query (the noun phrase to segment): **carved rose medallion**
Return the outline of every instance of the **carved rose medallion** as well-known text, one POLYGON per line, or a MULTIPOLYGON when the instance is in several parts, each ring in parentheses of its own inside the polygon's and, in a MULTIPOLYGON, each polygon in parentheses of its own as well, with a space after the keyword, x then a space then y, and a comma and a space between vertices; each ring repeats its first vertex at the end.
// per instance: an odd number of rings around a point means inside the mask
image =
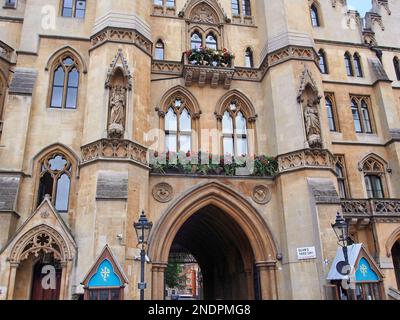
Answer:
POLYGON ((259 204, 266 204, 270 202, 272 197, 272 195, 268 187, 267 187, 263 185, 259 185, 254 188, 252 197, 255 202, 259 204))
POLYGON ((173 190, 172 186, 166 183, 158 183, 153 189, 152 194, 153 192, 153 196, 158 202, 165 203, 166 203, 172 200, 173 196, 173 190))

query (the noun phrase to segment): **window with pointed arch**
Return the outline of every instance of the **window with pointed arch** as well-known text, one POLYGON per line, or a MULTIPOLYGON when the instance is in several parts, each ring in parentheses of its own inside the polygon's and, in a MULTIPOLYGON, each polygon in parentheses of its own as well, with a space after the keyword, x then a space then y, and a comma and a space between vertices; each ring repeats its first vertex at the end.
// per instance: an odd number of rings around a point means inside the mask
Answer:
POLYGON ((373 123, 370 110, 370 100, 368 97, 352 96, 351 99, 351 107, 353 118, 356 133, 362 133, 373 134, 373 123))
POLYGON ((158 40, 155 46, 155 59, 158 60, 164 60, 165 58, 165 49, 164 44, 162 40, 158 40))
POLYGON ((362 165, 362 169, 364 176, 365 185, 368 198, 375 199, 380 199, 385 198, 386 191, 385 190, 385 165, 380 161, 374 157, 370 157, 364 161, 362 165))
POLYGON ((232 99, 229 103, 223 114, 222 119, 222 138, 223 154, 226 155, 244 156, 248 155, 248 121, 243 110, 242 110, 240 102, 236 99, 232 99))
POLYGON ((164 129, 165 131, 165 143, 166 151, 175 152, 187 152, 192 150, 192 117, 190 113, 189 108, 187 108, 185 98, 178 96, 173 99, 170 104, 165 115, 164 129))
POLYGON ((249 47, 248 47, 245 52, 245 67, 249 68, 253 68, 254 67, 253 52, 251 48, 249 47))
POLYGON ((344 199, 349 197, 349 190, 347 176, 347 172, 346 168, 344 155, 335 155, 336 163, 335 170, 337 175, 337 179, 339 190, 339 195, 341 199, 344 199))
POLYGON ((360 55, 357 53, 355 53, 353 57, 354 64, 355 74, 357 77, 363 77, 363 73, 361 59, 360 55))
POLYGON ((217 50, 218 47, 217 40, 216 36, 212 33, 209 33, 206 38, 206 47, 215 50, 217 50))
POLYGON ((313 3, 310 8, 310 12, 312 25, 314 27, 319 27, 321 26, 319 14, 319 11, 316 4, 314 3, 313 3))
POLYGON ((240 0, 232 0, 231 3, 232 10, 232 14, 235 16, 239 16, 240 14, 240 0))
POLYGON ((354 77, 354 71, 353 67, 351 54, 348 52, 346 52, 344 56, 344 59, 346 70, 347 75, 352 77, 353 75, 354 77))
POLYGON ((399 59, 398 57, 394 57, 393 62, 394 67, 396 76, 396 78, 399 82, 400 80, 400 64, 399 59))
POLYGON ((339 127, 338 123, 336 106, 335 102, 334 95, 333 93, 325 93, 325 103, 327 112, 328 122, 329 128, 331 132, 337 132, 339 131, 339 127))
POLYGON ((320 49, 318 53, 319 57, 319 65, 321 73, 326 74, 328 74, 328 70, 327 59, 325 51, 322 49, 320 49))
POLYGON ((44 199, 46 195, 49 195, 54 206, 58 212, 67 212, 69 208, 69 202, 71 185, 72 167, 71 161, 64 155, 60 152, 56 152, 48 155, 40 161, 40 173, 37 197, 37 205, 39 205, 44 199))
POLYGON ((202 36, 200 32, 196 31, 192 33, 191 38, 191 48, 192 50, 196 49, 200 49, 198 48, 202 47, 202 36))
POLYGON ((79 81, 80 75, 78 63, 76 59, 71 55, 65 54, 60 57, 54 64, 51 83, 52 83, 51 93, 50 100, 50 108, 63 109, 76 109, 78 101, 78 95, 79 81))

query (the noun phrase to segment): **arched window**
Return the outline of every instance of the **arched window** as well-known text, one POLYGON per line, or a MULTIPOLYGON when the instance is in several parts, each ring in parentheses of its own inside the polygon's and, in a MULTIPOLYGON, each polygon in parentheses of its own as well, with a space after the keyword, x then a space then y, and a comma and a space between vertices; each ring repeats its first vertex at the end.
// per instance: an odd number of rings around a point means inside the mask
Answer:
POLYGON ((191 36, 191 49, 200 49, 198 48, 202 47, 202 37, 200 33, 198 32, 194 32, 191 36))
POLYGON ((186 108, 185 103, 181 98, 176 98, 171 104, 165 116, 165 140, 166 150, 172 152, 177 152, 181 151, 184 152, 191 151, 192 145, 191 137, 192 133, 192 118, 188 109, 186 108))
POLYGON ((86 5, 86 0, 63 0, 62 10, 61 11, 61 15, 64 17, 68 17, 83 18, 85 17, 86 5))
POLYGON ((318 9, 316 5, 314 4, 312 4, 310 8, 310 10, 312 25, 314 27, 318 27, 320 26, 320 22, 318 9))
POLYGON ((368 106, 365 100, 363 98, 361 101, 361 111, 363 120, 364 130, 365 133, 370 133, 374 132, 372 130, 371 120, 370 118, 368 106))
POLYGON ((60 153, 53 153, 46 157, 40 164, 40 177, 38 191, 37 205, 39 205, 44 199, 47 194, 50 195, 52 203, 59 212, 67 212, 69 207, 69 200, 71 181, 72 164, 65 156, 60 153))
POLYGON ((355 75, 358 77, 363 77, 363 73, 362 69, 361 58, 358 53, 355 53, 354 56, 354 63, 355 75))
POLYGON ((393 60, 394 67, 396 75, 397 80, 399 80, 400 82, 400 64, 398 56, 397 58, 396 56, 393 60))
POLYGON ((230 155, 243 156, 248 154, 247 122, 247 121, 236 100, 232 100, 223 115, 222 122, 223 146, 223 152, 226 156, 228 154, 230 155))
POLYGON ((77 104, 79 81, 79 73, 78 68, 76 62, 74 58, 70 56, 62 56, 55 67, 54 70, 52 82, 52 90, 50 104, 50 108, 58 108, 75 109, 77 108, 77 104))
POLYGON ((385 197, 384 184, 383 185, 384 173, 384 165, 374 157, 371 157, 363 162, 362 170, 363 169, 365 184, 368 198, 381 199, 385 197))
POLYGON ((238 16, 240 15, 240 4, 239 0, 232 0, 231 3, 232 9, 232 13, 235 17, 235 15, 238 16))
POLYGON ((321 49, 318 53, 319 55, 319 66, 322 74, 328 74, 328 68, 327 64, 326 55, 325 51, 321 49))
POLYGON ((341 199, 343 199, 347 197, 346 184, 346 180, 342 166, 339 164, 337 164, 336 167, 337 178, 339 189, 339 195, 341 199))
POLYGON ((328 122, 330 131, 334 132, 337 131, 335 118, 334 105, 330 96, 326 96, 325 98, 326 110, 327 110, 328 122))
POLYGON ((353 68, 352 61, 350 53, 346 52, 344 56, 345 65, 347 74, 349 76, 354 76, 354 72, 353 68))
POLYGON ((218 45, 217 44, 217 40, 213 33, 209 33, 206 38, 206 47, 215 50, 217 50, 218 45))
POLYGON ((253 54, 252 50, 250 49, 252 48, 247 48, 245 54, 245 67, 252 68, 254 67, 253 54))
POLYGON ((155 46, 155 59, 158 60, 164 60, 165 56, 164 55, 164 44, 162 40, 158 40, 155 46))
POLYGON ((357 133, 361 133, 362 131, 362 129, 360 117, 360 113, 359 111, 357 102, 353 99, 351 101, 351 106, 355 130, 357 133))
POLYGON ((251 10, 251 5, 250 0, 242 0, 242 11, 244 16, 250 16, 252 15, 251 10))

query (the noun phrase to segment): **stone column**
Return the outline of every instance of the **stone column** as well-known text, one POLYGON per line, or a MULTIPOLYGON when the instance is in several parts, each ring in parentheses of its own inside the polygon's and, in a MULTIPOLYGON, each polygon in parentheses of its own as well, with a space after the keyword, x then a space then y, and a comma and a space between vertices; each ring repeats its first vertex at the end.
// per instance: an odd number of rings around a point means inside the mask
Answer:
POLYGON ((67 270, 66 272, 67 264, 66 262, 61 262, 62 272, 61 278, 60 289, 59 299, 61 300, 65 300, 65 292, 66 276, 67 270))
POLYGON ((259 274, 261 290, 261 300, 277 300, 278 298, 277 292, 276 271, 275 273, 276 267, 276 261, 265 261, 256 263, 259 274))
POLYGON ((255 299, 254 290, 254 284, 253 271, 248 269, 246 270, 245 271, 245 276, 247 288, 248 298, 249 300, 253 300, 255 299))
POLYGON ((16 276, 17 269, 19 265, 19 263, 11 262, 10 265, 10 269, 8 285, 7 300, 13 300, 15 286, 16 276))
POLYGON ((152 290, 151 299, 154 300, 164 300, 164 277, 165 271, 167 267, 167 263, 153 263, 152 268, 152 290))

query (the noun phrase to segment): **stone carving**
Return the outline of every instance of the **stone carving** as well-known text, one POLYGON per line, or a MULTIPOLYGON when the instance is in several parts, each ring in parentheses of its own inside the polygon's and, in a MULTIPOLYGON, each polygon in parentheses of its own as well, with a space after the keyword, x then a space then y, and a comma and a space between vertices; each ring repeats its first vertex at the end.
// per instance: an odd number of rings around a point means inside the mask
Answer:
POLYGON ((41 218, 43 219, 47 219, 50 215, 51 214, 47 211, 42 211, 40 214, 41 218))
POLYGON ((317 86, 309 70, 305 66, 305 69, 302 75, 300 88, 298 96, 298 102, 302 105, 304 119, 306 138, 309 147, 313 149, 316 148, 322 148, 323 144, 322 145, 321 125, 319 113, 319 106, 321 97, 318 92, 317 86))
POLYGON ((218 20, 218 19, 215 15, 215 14, 208 5, 202 4, 193 9, 191 18, 190 20, 194 22, 201 23, 206 23, 215 24, 218 20))
POLYGON ((304 109, 304 117, 306 129, 306 133, 309 146, 312 148, 322 148, 321 129, 318 107, 320 101, 315 99, 313 100, 308 100, 305 108, 304 109))
POLYGON ((335 166, 336 162, 334 157, 328 150, 320 149, 305 149, 282 155, 278 156, 278 166, 279 172, 285 172, 302 168, 321 168, 330 169, 335 172, 335 166))
POLYGON ((37 257, 40 252, 49 253, 53 253, 55 259, 65 262, 72 259, 72 253, 67 243, 61 235, 54 229, 46 225, 41 225, 32 229, 23 235, 16 243, 13 248, 9 258, 10 263, 18 263, 28 258, 30 254, 34 254, 37 257))
POLYGON ((271 192, 267 186, 262 185, 258 185, 253 189, 253 193, 252 197, 255 202, 259 204, 264 204, 262 205, 269 203, 271 200, 272 196, 271 192))
POLYGON ((83 164, 98 160, 100 159, 105 160, 121 159, 122 160, 130 160, 141 164, 147 166, 147 148, 131 141, 128 140, 104 139, 99 140, 84 146, 81 148, 82 158, 82 162, 83 164))
POLYGON ((110 138, 115 138, 119 139, 123 138, 124 133, 125 129, 124 127, 125 121, 126 95, 126 89, 121 86, 116 86, 111 89, 110 106, 110 114, 109 119, 108 134, 110 138))
POLYGON ((132 89, 132 77, 127 62, 122 53, 122 49, 119 49, 117 54, 110 66, 107 76, 105 87, 110 90, 108 123, 107 125, 108 137, 114 139, 122 139, 124 135, 125 129, 126 101, 127 103, 127 91, 132 89))
POLYGON ((173 190, 172 186, 166 183, 159 183, 153 188, 152 192, 154 199, 155 199, 159 202, 164 203, 166 203, 172 200, 173 196, 173 190))
POLYGON ((135 30, 131 31, 132 30, 127 30, 110 27, 108 27, 91 37, 92 48, 99 46, 106 42, 118 42, 123 43, 132 44, 136 46, 145 52, 150 55, 152 54, 152 42, 147 38, 135 30))

